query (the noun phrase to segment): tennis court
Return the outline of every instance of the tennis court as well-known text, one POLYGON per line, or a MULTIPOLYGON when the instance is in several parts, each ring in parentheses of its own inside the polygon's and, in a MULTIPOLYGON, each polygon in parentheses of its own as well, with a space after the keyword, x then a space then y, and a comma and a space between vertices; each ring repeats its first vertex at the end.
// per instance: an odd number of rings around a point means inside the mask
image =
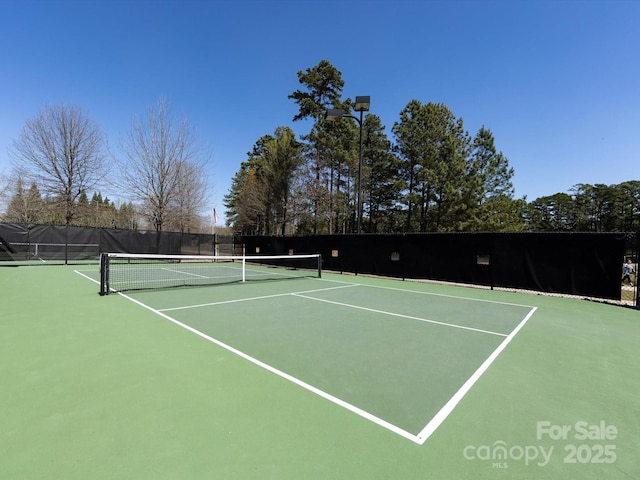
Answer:
MULTIPOLYGON (((327 273, 277 280, 238 281, 210 286, 136 290, 102 297, 97 295, 100 276, 97 265, 0 268, 3 321, 2 377, 10 392, 2 401, 0 445, 7 456, 0 466, 2 478, 375 478, 640 478, 640 466, 636 453, 640 438, 637 373, 638 311, 580 300, 327 273)), ((203 279, 204 273, 190 271, 182 276, 203 279)), ((250 268, 257 277, 273 269, 250 268)), ((172 278, 182 265, 171 265, 172 278)))

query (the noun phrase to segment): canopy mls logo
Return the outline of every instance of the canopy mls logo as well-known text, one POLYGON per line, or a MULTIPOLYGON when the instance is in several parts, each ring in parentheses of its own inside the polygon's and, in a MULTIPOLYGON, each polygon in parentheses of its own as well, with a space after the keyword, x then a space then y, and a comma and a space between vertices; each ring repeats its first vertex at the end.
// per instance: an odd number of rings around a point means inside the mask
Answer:
POLYGON ((468 460, 475 460, 488 461, 492 462, 492 468, 508 468, 509 461, 523 461, 526 466, 534 463, 541 467, 546 466, 549 462, 553 453, 554 447, 552 446, 547 449, 543 446, 529 445, 517 445, 509 446, 504 440, 498 440, 489 445, 483 445, 477 446, 469 445, 464 448, 463 453, 464 458, 468 460))
POLYGON ((537 444, 517 445, 509 445, 505 440, 497 440, 492 443, 484 445, 467 445, 463 450, 463 457, 469 461, 483 461, 491 464, 491 468, 505 469, 514 462, 541 467, 548 465, 555 458, 560 458, 564 464, 613 464, 616 460, 616 445, 610 442, 617 439, 618 433, 617 426, 609 425, 604 421, 594 424, 584 421, 579 421, 573 424, 554 424, 549 421, 537 421, 536 426, 536 440, 542 443, 537 444))

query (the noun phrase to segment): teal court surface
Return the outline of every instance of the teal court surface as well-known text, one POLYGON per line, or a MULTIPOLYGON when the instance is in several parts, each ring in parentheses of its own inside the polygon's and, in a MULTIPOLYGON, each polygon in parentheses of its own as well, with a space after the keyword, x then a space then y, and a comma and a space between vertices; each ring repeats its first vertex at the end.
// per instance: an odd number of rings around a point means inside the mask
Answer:
POLYGON ((321 277, 126 292, 99 297, 97 265, 0 267, 2 349, 0 353, 3 393, 0 405, 1 478, 370 478, 640 478, 637 449, 640 439, 638 367, 639 311, 587 301, 414 282, 323 273, 321 277))

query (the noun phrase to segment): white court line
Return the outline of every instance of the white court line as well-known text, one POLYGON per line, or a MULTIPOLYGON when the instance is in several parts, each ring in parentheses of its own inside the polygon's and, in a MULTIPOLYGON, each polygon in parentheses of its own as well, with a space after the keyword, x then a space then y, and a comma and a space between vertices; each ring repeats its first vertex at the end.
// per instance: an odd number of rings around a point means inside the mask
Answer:
POLYGON ((453 295, 430 292, 424 292, 420 291, 403 289, 399 288, 374 285, 361 284, 362 286, 374 288, 391 290, 400 291, 406 293, 412 293, 424 295, 434 296, 465 300, 476 302, 491 303, 504 305, 511 306, 529 308, 536 308, 534 306, 499 301, 495 300, 480 299, 476 298, 457 296, 453 295))
MULTIPOLYGON (((261 361, 247 354, 173 318, 166 314, 122 293, 116 292, 121 296, 189 331, 257 365, 303 388, 372 422, 419 445, 423 445, 426 441, 445 420, 468 392, 527 322, 538 308, 534 306, 517 326, 501 343, 417 435, 413 434, 382 419, 364 410, 338 398, 261 361)), ((77 270, 75 272, 91 281, 99 284, 99 282, 77 270)), ((342 287, 355 286, 360 284, 350 284, 342 287)), ((312 291, 299 293, 312 293, 312 291)))
POLYGON ((346 307, 367 311, 380 314, 408 319, 450 327, 498 336, 507 337, 507 334, 500 333, 476 328, 443 322, 417 317, 385 311, 370 308, 366 307, 323 299, 316 298, 298 293, 293 293, 292 295, 308 299, 346 307))
POLYGON ((177 325, 249 361, 254 364, 291 382, 317 395, 389 430, 416 443, 420 443, 418 437, 368 412, 303 381, 255 358, 190 326, 183 323, 162 312, 151 307, 125 294, 118 292, 117 294, 162 317, 177 325))
POLYGON ((344 285, 340 286, 309 290, 298 292, 291 292, 261 296, 214 302, 207 303, 160 309, 157 311, 161 312, 172 311, 196 308, 227 304, 266 299, 287 296, 292 296, 300 294, 311 293, 346 288, 358 285, 356 284, 351 284, 349 285, 344 285))
POLYGON ((533 307, 518 325, 492 353, 474 373, 451 398, 429 422, 416 437, 419 444, 423 444, 444 421, 477 381, 485 372, 498 356, 506 347, 527 322, 536 311, 538 307, 533 307))
POLYGON ((179 273, 177 274, 191 276, 201 278, 212 278, 210 277, 190 272, 188 272, 164 267, 160 269, 163 270, 174 273, 179 273))
POLYGON ((99 285, 100 283, 100 281, 90 277, 90 276, 84 274, 83 272, 85 271, 95 273, 95 271, 93 270, 84 270, 82 271, 78 270, 74 270, 74 272, 95 283, 99 285))

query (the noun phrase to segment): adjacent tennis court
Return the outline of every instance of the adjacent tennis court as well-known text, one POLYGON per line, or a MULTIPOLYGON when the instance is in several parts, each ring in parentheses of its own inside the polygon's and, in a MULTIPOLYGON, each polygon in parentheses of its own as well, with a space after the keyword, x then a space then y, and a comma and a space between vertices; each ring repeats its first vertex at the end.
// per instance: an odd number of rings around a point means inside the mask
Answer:
MULTIPOLYGON (((4 291, 2 372, 10 392, 2 402, 0 446, 10 455, 0 466, 4 478, 38 478, 50 470, 67 478, 133 476, 137 478, 462 478, 638 478, 640 468, 635 452, 640 435, 635 376, 640 329, 636 310, 584 301, 432 284, 332 274, 287 265, 286 281, 275 266, 228 263, 206 267, 236 272, 240 279, 208 286, 158 289, 140 286, 142 276, 127 276, 128 292, 99 297, 100 272, 95 265, 0 268, 0 287, 4 291), (40 284, 38 302, 25 291, 40 284), (37 455, 41 463, 27 461, 37 455)), ((177 260, 147 270, 162 270, 161 278, 205 279, 204 267, 177 260)))

